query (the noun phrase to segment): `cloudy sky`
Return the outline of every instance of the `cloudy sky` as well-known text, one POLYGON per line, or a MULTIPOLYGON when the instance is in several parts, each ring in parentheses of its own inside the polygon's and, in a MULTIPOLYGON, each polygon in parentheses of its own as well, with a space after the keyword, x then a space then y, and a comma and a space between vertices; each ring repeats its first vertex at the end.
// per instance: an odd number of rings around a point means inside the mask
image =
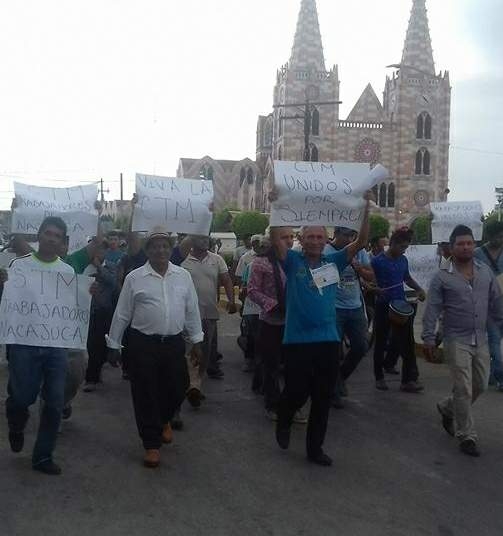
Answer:
MULTIPOLYGON (((124 172, 126 197, 132 195, 135 172, 175 175, 179 157, 201 157, 207 154, 222 159, 254 158, 257 115, 270 113, 276 69, 289 59, 300 0, 43 0, 2 1, 0 12, 0 209, 10 206, 12 180, 59 187, 104 179, 108 198, 117 198, 119 172, 124 172)), ((481 199, 488 210, 494 205, 494 185, 503 185, 503 67, 503 0, 427 0, 437 70, 450 69, 453 91, 450 180, 453 200, 481 199)), ((347 114, 367 83, 371 81, 378 95, 382 93, 387 65, 400 61, 412 0, 317 0, 327 65, 340 64, 342 115, 347 114)))

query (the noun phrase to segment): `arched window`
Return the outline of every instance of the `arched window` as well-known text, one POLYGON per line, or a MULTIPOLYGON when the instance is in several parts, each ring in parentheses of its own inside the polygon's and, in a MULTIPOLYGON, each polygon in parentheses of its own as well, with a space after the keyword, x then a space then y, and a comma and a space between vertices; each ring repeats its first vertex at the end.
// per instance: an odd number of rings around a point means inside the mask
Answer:
POLYGON ((428 140, 432 140, 432 119, 430 115, 426 114, 424 121, 424 138, 428 140))
POLYGON ((281 137, 283 134, 283 112, 281 109, 279 112, 278 119, 279 123, 278 128, 278 137, 281 137))
POLYGON ((378 204, 379 192, 379 188, 376 184, 372 189, 374 196, 375 199, 377 204, 378 204))
POLYGON ((278 160, 282 160, 282 148, 281 145, 278 149, 278 160))
POLYGON ((264 146, 268 147, 272 145, 273 131, 273 127, 271 117, 268 117, 266 121, 264 132, 264 146))
POLYGON ((423 114, 420 114, 417 119, 416 139, 423 139, 424 137, 424 123, 423 114))
POLYGON ((422 148, 416 153, 415 170, 415 175, 430 175, 431 171, 431 157, 429 152, 426 148, 422 148))
POLYGON ((382 183, 379 189, 379 206, 383 208, 386 207, 387 197, 387 188, 385 183, 382 183))
POLYGON ((425 139, 429 140, 432 139, 432 118, 428 112, 422 112, 417 119, 417 124, 416 139, 425 139))
POLYGON ((311 131, 312 135, 317 136, 319 135, 320 120, 320 116, 319 112, 317 108, 314 108, 312 112, 311 123, 311 131))
POLYGON ((318 162, 319 160, 319 152, 317 146, 314 144, 310 144, 310 161, 314 162, 318 162))
POLYGON ((242 186, 246 179, 246 170, 243 166, 240 171, 240 187, 242 186))
POLYGON ((201 168, 200 173, 200 177, 204 177, 204 179, 209 180, 213 180, 214 178, 214 171, 211 165, 206 164, 201 168))
POLYGON ((252 168, 249 167, 247 171, 246 178, 248 184, 253 184, 254 180, 254 173, 252 169, 252 168))
POLYGON ((387 206, 391 208, 395 208, 395 187, 394 183, 391 183, 388 188, 387 206))

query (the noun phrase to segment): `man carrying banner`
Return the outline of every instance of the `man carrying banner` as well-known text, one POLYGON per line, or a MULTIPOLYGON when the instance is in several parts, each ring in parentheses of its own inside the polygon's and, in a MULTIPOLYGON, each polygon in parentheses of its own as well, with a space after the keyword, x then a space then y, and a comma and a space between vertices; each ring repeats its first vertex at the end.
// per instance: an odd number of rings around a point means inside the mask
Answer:
MULTIPOLYGON (((291 424, 295 413, 311 398, 311 407, 308 424, 306 443, 308 460, 322 466, 332 466, 332 460, 322 449, 326 431, 331 399, 337 374, 339 345, 341 338, 337 328, 335 302, 336 285, 339 280, 339 273, 343 272, 357 253, 367 244, 369 228, 368 218, 371 192, 366 192, 367 203, 363 213, 359 238, 342 250, 327 256, 322 253, 327 241, 326 227, 303 227, 301 235, 302 253, 290 250, 277 229, 271 229, 271 240, 278 257, 282 262, 287 281, 285 334, 283 340, 285 355, 285 386, 279 402, 276 435, 277 442, 282 449, 289 448, 291 424)), ((275 201, 276 192, 271 192, 270 200, 275 201)))
POLYGON ((192 354, 194 366, 202 359, 200 343, 204 340, 196 292, 190 274, 184 269, 170 262, 173 246, 173 239, 163 227, 155 227, 147 236, 145 246, 148 262, 143 266, 129 273, 124 282, 107 340, 108 347, 112 349, 108 360, 117 367, 120 358, 118 353, 126 327, 131 326, 128 340, 130 365, 129 369, 133 402, 138 430, 145 449, 144 466, 157 467, 160 462, 160 445, 173 441, 170 422, 185 396, 189 383, 189 378, 185 356, 185 343, 182 334, 184 330, 193 346, 192 354))
MULTIPOLYGON (((67 350, 63 348, 42 347, 13 344, 9 346, 9 370, 8 397, 6 401, 6 413, 9 426, 9 442, 13 452, 20 452, 24 445, 24 430, 29 417, 28 409, 36 400, 42 387, 43 402, 38 433, 32 456, 32 469, 51 475, 59 475, 62 469, 54 462, 52 457, 60 424, 64 402, 66 376, 67 372, 67 350)), ((39 250, 11 262, 11 268, 23 267, 41 272, 53 272, 75 274, 75 270, 58 257, 67 240, 67 226, 59 217, 48 217, 42 222, 38 234, 39 250)), ((2 288, 7 279, 7 272, 1 271, 2 288)), ((97 289, 92 287, 93 293, 97 289)))
POLYGON ((427 306, 423 319, 424 354, 428 360, 433 360, 435 349, 435 329, 438 318, 443 312, 444 318, 444 350, 454 384, 452 394, 440 402, 437 406, 442 418, 442 424, 448 434, 457 437, 460 449, 464 454, 475 457, 480 456, 472 412, 472 405, 487 388, 490 365, 486 328, 489 317, 500 329, 503 324, 503 300, 499 284, 488 266, 474 258, 475 243, 472 230, 462 224, 455 228, 451 236, 452 257, 450 263, 444 263, 433 279, 429 290, 427 306))

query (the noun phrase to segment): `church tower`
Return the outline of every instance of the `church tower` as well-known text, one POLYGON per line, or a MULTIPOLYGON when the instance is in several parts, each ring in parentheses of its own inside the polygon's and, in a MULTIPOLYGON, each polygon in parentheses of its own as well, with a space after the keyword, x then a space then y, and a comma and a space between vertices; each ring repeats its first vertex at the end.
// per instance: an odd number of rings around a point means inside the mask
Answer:
POLYGON ((396 203, 396 221, 401 224, 410 223, 414 216, 427 212, 429 203, 435 201, 446 201, 448 189, 450 114, 451 89, 448 71, 436 75, 425 0, 413 0, 413 4, 404 46, 401 62, 393 66, 396 70, 392 76, 386 79, 384 94, 384 108, 386 120, 396 132, 391 156, 390 169, 397 179, 396 203))
POLYGON ((326 70, 325 61, 316 4, 316 0, 302 0, 290 60, 277 73, 276 85, 274 89, 274 110, 272 118, 272 142, 271 151, 273 159, 290 160, 303 160, 305 155, 304 120, 300 117, 294 119, 295 116, 304 116, 305 106, 309 106, 311 117, 309 128, 310 134, 309 157, 313 161, 333 159, 333 152, 335 127, 340 110, 337 104, 319 106, 315 103, 339 101, 339 84, 337 67, 333 67, 330 71, 326 70))

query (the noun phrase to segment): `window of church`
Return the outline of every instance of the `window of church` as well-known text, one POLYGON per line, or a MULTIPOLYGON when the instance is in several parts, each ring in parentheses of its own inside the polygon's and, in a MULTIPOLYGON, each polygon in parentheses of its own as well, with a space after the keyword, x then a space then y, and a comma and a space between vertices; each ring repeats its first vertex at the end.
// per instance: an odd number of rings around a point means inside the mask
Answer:
POLYGON ((251 185, 254 181, 254 173, 252 169, 252 168, 249 167, 247 171, 246 176, 247 183, 251 185))
POLYGON ((206 164, 201 168, 200 172, 200 176, 204 177, 207 180, 213 180, 214 178, 214 172, 212 166, 206 164))
POLYGON ((417 117, 417 124, 416 139, 423 139, 432 140, 432 119, 429 113, 423 112, 417 117))
POLYGON ((386 184, 382 183, 379 189, 379 206, 382 208, 386 207, 387 201, 387 188, 386 184))
POLYGON ((310 144, 310 161, 314 162, 318 162, 319 160, 319 152, 317 146, 314 144, 310 144))
POLYGON ((317 136, 319 136, 320 116, 318 109, 314 108, 312 113, 311 124, 311 131, 312 135, 317 136))
POLYGON ((278 130, 279 136, 280 138, 283 134, 283 112, 281 109, 279 112, 278 122, 279 120, 278 130))
POLYGON ((424 138, 428 140, 432 140, 432 119, 430 115, 426 113, 424 121, 424 138))
POLYGON ((282 160, 282 148, 281 145, 278 149, 278 160, 282 160))
POLYGON ((394 183, 391 183, 388 188, 387 206, 391 208, 395 208, 395 187, 394 183))
POLYGON ((241 187, 246 179, 246 171, 244 167, 240 169, 240 187, 241 187))
POLYGON ((430 175, 431 171, 431 157, 429 152, 426 148, 422 148, 416 153, 415 172, 416 175, 430 175))
POLYGON ((423 159, 423 174, 426 175, 430 175, 430 169, 431 159, 430 154, 428 150, 424 150, 423 159))

